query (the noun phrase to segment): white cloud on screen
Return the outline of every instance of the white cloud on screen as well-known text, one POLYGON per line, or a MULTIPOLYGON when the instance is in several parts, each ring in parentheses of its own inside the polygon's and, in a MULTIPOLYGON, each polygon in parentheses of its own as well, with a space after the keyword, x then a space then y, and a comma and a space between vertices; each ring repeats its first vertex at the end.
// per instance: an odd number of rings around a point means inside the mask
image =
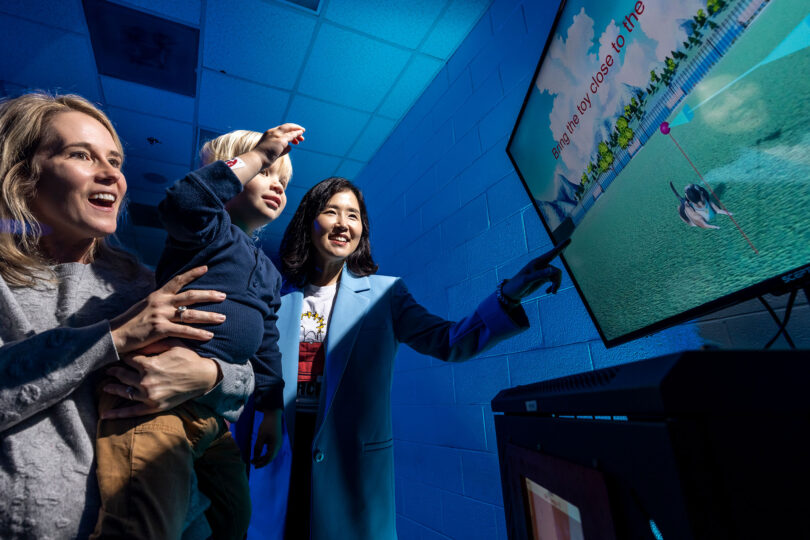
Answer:
POLYGON ((540 74, 536 82, 539 91, 547 91, 552 94, 559 94, 570 91, 572 83, 577 83, 579 76, 571 71, 572 68, 580 67, 585 57, 586 63, 595 62, 595 56, 587 53, 594 36, 593 21, 582 8, 579 13, 574 16, 572 25, 568 29, 565 40, 561 35, 557 35, 549 51, 550 64, 540 74))
POLYGON ((645 34, 651 39, 657 43, 655 55, 659 61, 663 61, 672 51, 677 49, 687 38, 686 32, 679 23, 691 18, 697 13, 698 9, 703 9, 706 13, 706 1, 696 0, 682 0, 680 1, 667 1, 645 2, 645 8, 641 16, 642 30, 646 28, 645 34))
MULTIPOLYGON (((538 90, 555 96, 549 118, 551 130, 556 140, 560 139, 566 131, 566 124, 576 112, 576 106, 587 91, 587 80, 599 65, 597 55, 588 52, 594 41, 594 21, 582 8, 574 17, 564 40, 561 34, 557 36, 549 51, 550 62, 540 74, 536 82, 538 90)), ((562 158, 566 168, 573 171, 587 163, 593 145, 592 138, 582 135, 594 132, 593 113, 583 115, 569 146, 562 151, 562 158)), ((556 167, 555 175, 560 173, 568 175, 561 164, 556 167)), ((579 178, 570 180, 576 182, 579 178)))
POLYGON ((581 174, 587 166, 598 142, 609 137, 604 120, 619 115, 629 100, 625 85, 644 88, 649 82, 650 71, 659 67, 665 58, 686 39, 686 32, 679 25, 695 14, 698 9, 705 8, 705 2, 698 0, 684 0, 679 2, 645 2, 645 8, 633 32, 641 31, 655 47, 643 46, 613 19, 609 22, 598 36, 598 54, 588 53, 594 44, 595 22, 586 12, 584 7, 575 15, 565 35, 556 35, 549 52, 548 59, 535 84, 540 92, 547 92, 554 97, 549 119, 552 133, 558 142, 566 131, 566 124, 576 112, 580 120, 570 144, 563 149, 561 159, 555 170, 555 174, 564 174, 571 182, 579 183, 581 174), (594 95, 589 89, 591 79, 609 53, 615 61, 604 83, 594 95), (588 93, 593 107, 583 114, 577 113, 576 106, 588 93), (619 54, 610 45, 620 32, 624 35, 627 44, 619 54))

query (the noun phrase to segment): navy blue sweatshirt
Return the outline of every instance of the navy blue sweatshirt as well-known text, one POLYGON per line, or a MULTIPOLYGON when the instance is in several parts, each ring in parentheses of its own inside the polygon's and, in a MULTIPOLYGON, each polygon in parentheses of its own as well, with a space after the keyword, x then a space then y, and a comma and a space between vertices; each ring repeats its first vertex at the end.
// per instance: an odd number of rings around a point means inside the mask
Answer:
POLYGON ((175 275, 205 264, 209 271, 183 289, 210 289, 224 292, 228 298, 222 303, 196 304, 191 308, 226 314, 227 320, 219 325, 195 325, 214 333, 214 338, 207 342, 185 340, 186 344, 202 356, 213 357, 232 363, 243 363, 250 360, 254 369, 256 388, 254 395, 257 409, 283 408, 281 358, 278 346, 277 312, 280 304, 281 277, 274 265, 247 234, 232 223, 224 204, 242 191, 241 182, 221 160, 189 174, 167 190, 167 196, 159 205, 160 217, 169 235, 156 270, 156 280, 159 288, 175 275))

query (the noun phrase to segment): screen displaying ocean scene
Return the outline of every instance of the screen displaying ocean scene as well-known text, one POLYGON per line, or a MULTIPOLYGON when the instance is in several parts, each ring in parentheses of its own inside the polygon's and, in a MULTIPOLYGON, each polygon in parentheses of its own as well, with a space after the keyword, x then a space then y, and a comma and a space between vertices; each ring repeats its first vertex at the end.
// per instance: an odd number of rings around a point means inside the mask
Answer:
POLYGON ((810 74, 810 4, 805 0, 607 2, 575 0, 567 2, 508 150, 555 241, 572 238, 563 257, 605 341, 610 342, 763 281, 810 263, 810 74))

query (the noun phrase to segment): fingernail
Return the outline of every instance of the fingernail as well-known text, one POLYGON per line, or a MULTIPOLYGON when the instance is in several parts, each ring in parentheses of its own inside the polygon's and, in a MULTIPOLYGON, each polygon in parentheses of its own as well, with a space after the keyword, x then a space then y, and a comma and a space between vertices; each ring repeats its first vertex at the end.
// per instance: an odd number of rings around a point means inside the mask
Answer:
POLYGON ((216 314, 216 320, 220 321, 224 321, 226 318, 226 316, 222 314, 216 314))
POLYGON ((221 292, 219 292, 216 294, 216 298, 220 299, 224 299, 226 298, 226 294, 221 292))
POLYGON ((208 331, 204 331, 204 335, 209 338, 211 338, 215 335, 213 333, 208 331))

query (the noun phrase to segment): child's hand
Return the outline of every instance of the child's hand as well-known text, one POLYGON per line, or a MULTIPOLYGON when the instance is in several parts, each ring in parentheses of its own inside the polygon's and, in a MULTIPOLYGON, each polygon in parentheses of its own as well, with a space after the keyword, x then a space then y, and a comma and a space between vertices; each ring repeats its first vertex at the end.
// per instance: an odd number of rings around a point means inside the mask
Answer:
POLYGON ((266 131, 262 136, 257 145, 252 151, 258 153, 262 159, 262 168, 266 168, 270 165, 277 159, 290 151, 290 144, 298 144, 304 140, 303 134, 305 129, 299 125, 292 123, 286 123, 266 131))
POLYGON ((281 447, 282 441, 282 421, 283 409, 274 409, 265 412, 261 423, 259 427, 253 451, 253 457, 252 464, 257 468, 263 467, 270 463, 277 455, 281 447))

